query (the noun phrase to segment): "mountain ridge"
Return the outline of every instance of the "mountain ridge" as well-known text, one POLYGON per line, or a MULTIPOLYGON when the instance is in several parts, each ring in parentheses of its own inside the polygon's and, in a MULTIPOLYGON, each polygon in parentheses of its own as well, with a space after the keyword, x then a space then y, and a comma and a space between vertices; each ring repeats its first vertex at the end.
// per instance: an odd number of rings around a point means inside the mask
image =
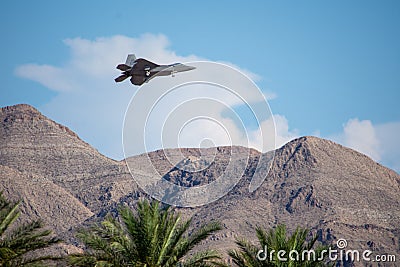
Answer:
MULTIPOLYGON (((256 226, 273 227, 277 224, 285 223, 291 231, 298 225, 312 229, 313 233, 319 233, 321 242, 332 244, 340 238, 346 238, 353 249, 370 249, 377 253, 382 252, 399 254, 400 228, 400 176, 394 171, 375 162, 367 156, 328 140, 310 136, 305 136, 293 140, 276 150, 274 160, 271 166, 257 165, 261 152, 241 147, 230 148, 246 154, 245 168, 241 178, 231 191, 216 201, 196 208, 176 208, 186 217, 193 217, 193 228, 214 220, 222 221, 224 229, 207 240, 202 246, 225 249, 234 247, 234 238, 242 236, 254 241, 256 226), (260 187, 253 192, 248 191, 254 169, 258 166, 268 174, 260 187)), ((24 219, 43 217, 49 226, 71 244, 78 244, 72 237, 75 230, 92 221, 99 220, 109 212, 115 214, 119 204, 134 206, 138 199, 149 198, 131 176, 125 161, 116 161, 103 156, 69 129, 49 119, 29 105, 19 105, 0 109, 0 187, 11 197, 23 198, 22 211, 24 219), (69 221, 61 222, 64 216, 68 216, 69 221)), ((153 159, 154 168, 174 182, 187 186, 196 186, 213 180, 226 170, 226 165, 229 160, 228 148, 219 147, 201 151, 194 148, 159 150, 125 159, 134 161, 137 170, 146 170, 143 162, 149 157, 153 159), (210 164, 199 172, 191 173, 194 167, 210 164), (165 155, 169 153, 175 155, 177 159, 171 163, 165 155), (202 155, 208 160, 200 161, 202 155), (209 156, 215 154, 215 159, 209 156)))

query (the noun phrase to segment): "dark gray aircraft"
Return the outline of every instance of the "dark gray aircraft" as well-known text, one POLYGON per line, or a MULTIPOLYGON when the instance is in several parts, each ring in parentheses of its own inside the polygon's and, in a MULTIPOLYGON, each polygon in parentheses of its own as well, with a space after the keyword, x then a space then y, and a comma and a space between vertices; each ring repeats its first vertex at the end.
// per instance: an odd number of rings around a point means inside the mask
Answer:
POLYGON ((135 54, 129 54, 125 64, 119 64, 116 68, 122 71, 122 73, 119 77, 115 78, 115 82, 121 82, 130 77, 131 84, 137 85, 141 85, 148 81, 156 76, 167 76, 172 75, 173 77, 175 73, 193 70, 195 67, 185 65, 181 63, 176 63, 168 65, 159 65, 142 58, 136 59, 135 54))

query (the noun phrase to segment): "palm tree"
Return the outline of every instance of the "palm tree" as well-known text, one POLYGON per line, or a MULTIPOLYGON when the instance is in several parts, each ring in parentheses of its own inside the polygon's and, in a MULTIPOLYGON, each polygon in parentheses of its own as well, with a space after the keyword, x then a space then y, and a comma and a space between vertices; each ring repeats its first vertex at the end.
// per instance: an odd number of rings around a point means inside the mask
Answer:
POLYGON ((127 207, 118 208, 122 223, 108 215, 100 225, 95 225, 88 230, 81 230, 77 235, 85 244, 90 250, 82 254, 75 254, 70 257, 70 262, 76 266, 143 266, 150 267, 161 266, 165 267, 174 266, 225 266, 219 262, 220 256, 216 251, 210 250, 199 252, 189 255, 194 247, 213 233, 221 229, 220 223, 211 223, 202 227, 198 230, 189 235, 187 234, 191 220, 181 221, 181 216, 169 208, 171 207, 161 208, 158 202, 154 201, 150 203, 146 201, 139 201, 137 205, 137 210, 136 215, 132 210, 127 207))
POLYGON ((42 230, 43 225, 41 221, 36 221, 23 224, 17 227, 11 227, 13 223, 17 220, 20 214, 18 210, 20 203, 12 203, 6 200, 0 191, 0 266, 40 266, 44 260, 55 259, 59 259, 51 256, 35 256, 35 251, 48 247, 60 241, 56 238, 50 236, 52 232, 49 230, 42 230))
POLYGON ((244 239, 237 239, 236 243, 240 250, 232 250, 228 251, 228 254, 236 265, 240 267, 273 267, 280 266, 301 267, 322 266, 326 266, 326 256, 328 256, 321 252, 327 248, 323 246, 319 246, 314 249, 313 248, 317 240, 318 236, 314 236, 308 243, 306 240, 310 230, 304 229, 298 227, 292 235, 288 237, 285 225, 278 225, 275 229, 271 229, 268 233, 259 227, 256 230, 259 246, 254 245, 244 239), (284 251, 278 256, 278 251, 284 251))

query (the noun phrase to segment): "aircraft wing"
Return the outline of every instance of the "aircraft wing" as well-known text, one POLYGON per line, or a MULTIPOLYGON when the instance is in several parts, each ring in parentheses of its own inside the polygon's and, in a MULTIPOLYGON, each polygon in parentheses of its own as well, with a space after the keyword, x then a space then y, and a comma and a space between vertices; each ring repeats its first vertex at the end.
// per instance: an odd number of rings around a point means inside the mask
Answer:
POLYGON ((125 64, 131 67, 133 66, 136 60, 136 58, 135 54, 129 54, 126 60, 126 63, 125 64))
POLYGON ((151 70, 157 67, 159 67, 160 66, 152 62, 145 59, 140 58, 136 60, 135 69, 142 71, 149 70, 151 70))

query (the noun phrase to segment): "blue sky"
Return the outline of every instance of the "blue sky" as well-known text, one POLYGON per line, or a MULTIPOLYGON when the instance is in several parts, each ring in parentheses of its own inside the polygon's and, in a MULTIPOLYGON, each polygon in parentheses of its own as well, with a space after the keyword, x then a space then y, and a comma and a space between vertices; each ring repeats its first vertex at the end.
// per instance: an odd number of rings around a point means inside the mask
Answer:
MULTIPOLYGON (((37 75, 22 73, 28 63, 34 67, 49 66, 70 70, 83 43, 75 40, 85 40, 93 46, 104 38, 108 41, 114 36, 122 36, 136 40, 135 44, 148 46, 149 50, 163 42, 159 50, 182 59, 193 57, 215 61, 229 62, 258 76, 257 84, 265 94, 276 95, 269 102, 273 113, 280 116, 282 129, 281 135, 287 139, 302 135, 315 135, 331 139, 358 150, 396 170, 400 171, 398 133, 400 129, 400 114, 398 106, 400 91, 400 3, 396 1, 364 1, 154 1, 150 2, 126 1, 35 1, 21 2, 3 1, 0 5, 0 32, 3 37, 0 46, 2 53, 0 64, 1 74, 1 106, 23 103, 31 104, 53 119, 65 124, 77 132, 85 140, 110 157, 121 158, 120 152, 102 146, 108 134, 90 134, 85 122, 74 118, 70 110, 63 112, 61 103, 66 106, 74 104, 74 97, 93 97, 92 92, 98 84, 95 80, 91 83, 90 77, 81 84, 90 88, 70 93, 62 92, 53 85, 58 81, 45 81, 37 75)), ((108 90, 115 90, 116 98, 124 98, 137 88, 127 86, 121 89, 110 82, 108 90)), ((70 74, 78 82, 85 78, 70 74)), ((76 117, 89 110, 87 105, 76 117)), ((111 73, 115 74, 114 65, 110 65, 111 73)), ((97 63, 102 64, 102 58, 99 54, 97 63)), ((116 58, 115 62, 122 62, 125 58, 116 58)), ((132 50, 147 52, 133 47, 132 50)), ((102 98, 100 93, 94 97, 102 98)))

